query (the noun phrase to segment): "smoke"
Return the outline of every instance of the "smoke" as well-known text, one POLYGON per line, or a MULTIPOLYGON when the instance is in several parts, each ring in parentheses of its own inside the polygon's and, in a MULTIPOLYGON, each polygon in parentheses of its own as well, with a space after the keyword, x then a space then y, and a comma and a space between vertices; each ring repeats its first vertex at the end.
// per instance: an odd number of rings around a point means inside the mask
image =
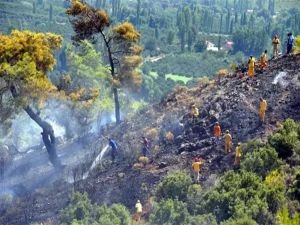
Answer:
MULTIPOLYGON (((47 121, 52 127, 57 140, 57 153, 63 165, 67 165, 63 172, 58 173, 53 167, 49 161, 47 152, 42 141, 41 134, 42 130, 24 111, 20 110, 12 121, 11 128, 5 137, 1 141, 6 145, 14 145, 19 152, 28 152, 25 154, 18 154, 11 165, 5 169, 3 178, 0 182, 0 186, 2 190, 13 190, 21 185, 26 192, 30 192, 40 187, 48 186, 58 180, 68 180, 70 174, 66 174, 73 168, 79 167, 83 164, 87 165, 83 169, 83 175, 87 176, 100 162, 109 149, 107 145, 107 141, 100 137, 103 126, 115 122, 114 113, 110 111, 104 112, 97 112, 97 110, 77 106, 71 103, 54 99, 49 99, 41 110, 34 109, 44 121, 47 121)), ((19 191, 12 196, 21 196, 24 191, 19 191)))
POLYGON ((274 79, 272 83, 273 85, 277 85, 277 84, 282 87, 284 88, 288 85, 288 81, 285 80, 286 76, 287 76, 287 72, 281 72, 277 74, 274 79))
MULTIPOLYGON (((23 152, 27 151, 33 146, 41 145, 42 141, 40 133, 42 132, 42 129, 32 120, 29 117, 25 112, 21 112, 16 116, 14 120, 12 120, 11 128, 4 138, 2 138, 1 142, 2 142, 9 146, 15 146, 19 152, 23 152)), ((64 127, 57 123, 56 121, 52 120, 47 120, 52 126, 57 137, 64 137, 65 135, 65 131, 64 127)))
POLYGON ((94 133, 98 134, 102 127, 108 124, 115 123, 116 121, 114 114, 111 112, 105 112, 98 116, 94 122, 93 122, 91 126, 91 130, 89 130, 93 133, 94 133))

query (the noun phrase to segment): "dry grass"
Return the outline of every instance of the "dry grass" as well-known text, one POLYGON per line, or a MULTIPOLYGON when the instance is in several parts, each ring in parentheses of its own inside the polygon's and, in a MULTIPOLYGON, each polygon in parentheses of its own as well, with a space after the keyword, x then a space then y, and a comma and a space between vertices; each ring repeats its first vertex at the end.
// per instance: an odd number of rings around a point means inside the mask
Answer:
POLYGON ((173 133, 169 131, 169 133, 168 131, 165 135, 165 140, 168 142, 172 142, 174 139, 174 134, 173 133))
POLYGON ((154 155, 158 155, 159 154, 161 150, 159 145, 155 145, 153 149, 153 151, 154 155))
POLYGON ((140 169, 144 168, 144 164, 142 163, 134 163, 132 167, 134 169, 140 169))
POLYGON ((138 160, 140 164, 141 162, 144 166, 145 165, 149 163, 149 158, 144 156, 140 156, 142 157, 138 157, 140 158, 138 160))
POLYGON ((145 135, 153 141, 154 141, 158 140, 158 136, 159 130, 158 128, 149 128, 144 132, 145 134, 145 135))

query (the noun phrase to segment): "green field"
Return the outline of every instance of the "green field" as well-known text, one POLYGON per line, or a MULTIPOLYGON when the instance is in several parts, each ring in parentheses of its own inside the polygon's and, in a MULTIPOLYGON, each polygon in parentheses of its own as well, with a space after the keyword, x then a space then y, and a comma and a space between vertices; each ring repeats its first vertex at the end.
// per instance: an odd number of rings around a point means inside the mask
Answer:
POLYGON ((170 74, 166 74, 165 77, 166 81, 167 80, 169 79, 174 81, 177 82, 181 81, 182 82, 185 84, 186 84, 193 79, 192 77, 188 77, 183 75, 170 74))

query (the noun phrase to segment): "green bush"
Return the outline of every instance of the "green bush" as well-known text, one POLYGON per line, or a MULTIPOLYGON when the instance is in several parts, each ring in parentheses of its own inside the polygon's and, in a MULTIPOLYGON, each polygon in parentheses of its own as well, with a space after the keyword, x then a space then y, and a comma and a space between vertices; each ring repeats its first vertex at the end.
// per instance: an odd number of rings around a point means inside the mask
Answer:
POLYGON ((264 220, 270 220, 270 215, 268 212, 268 205, 266 197, 267 192, 266 187, 262 181, 262 179, 255 174, 250 172, 242 171, 238 173, 231 171, 228 172, 222 177, 218 186, 204 194, 202 198, 199 201, 198 212, 202 214, 213 213, 216 217, 218 222, 226 220, 232 217, 236 218, 245 217, 249 217, 254 219, 261 218, 260 222, 264 221, 264 222, 268 223, 269 222, 264 220))
POLYGON ((277 153, 275 149, 270 147, 265 147, 261 148, 256 149, 251 153, 246 154, 241 164, 241 168, 247 171, 250 171, 255 173, 263 177, 265 177, 269 171, 276 169, 280 166, 280 161, 279 161, 277 153))
POLYGON ((82 194, 78 192, 76 192, 72 195, 71 200, 69 206, 61 212, 61 221, 66 224, 70 224, 75 220, 85 220, 89 221, 91 217, 91 213, 93 209, 93 205, 88 197, 87 193, 82 194))
POLYGON ((87 195, 87 193, 82 194, 78 192, 76 192, 72 195, 70 203, 66 208, 61 211, 60 220, 62 224, 81 225, 130 225, 131 223, 131 217, 129 212, 123 205, 119 204, 114 204, 110 207, 106 206, 99 206, 92 204, 87 195))
POLYGON ((300 201, 300 173, 298 173, 295 178, 292 185, 291 190, 292 191, 290 191, 297 200, 300 201))
POLYGON ((97 220, 99 223, 99 225, 127 225, 131 224, 131 217, 129 212, 123 205, 119 204, 114 204, 110 207, 104 206, 98 207, 97 212, 98 215, 99 213, 99 219, 97 220))
POLYGON ((190 218, 189 219, 190 216, 187 210, 186 204, 180 201, 171 199, 166 199, 168 200, 163 200, 158 203, 154 205, 154 209, 152 214, 150 216, 150 224, 153 225, 172 225, 176 224, 187 225, 190 218))
POLYGON ((285 179, 284 181, 285 176, 280 171, 276 170, 268 174, 265 180, 265 182, 267 189, 267 200, 269 207, 269 211, 270 211, 274 214, 284 205, 286 200, 285 197, 286 188, 285 187, 285 179))
POLYGON ((241 218, 239 219, 231 219, 221 223, 221 225, 258 225, 255 221, 250 218, 241 218))
POLYGON ((189 221, 188 225, 200 225, 198 224, 205 225, 217 225, 217 222, 215 218, 212 214, 207 214, 203 215, 199 215, 191 217, 189 221))
POLYGON ((247 155, 246 154, 254 152, 255 150, 261 147, 263 147, 266 145, 260 141, 256 139, 255 139, 248 141, 245 145, 244 143, 242 147, 243 155, 247 155))
POLYGON ((300 151, 300 143, 299 139, 300 135, 300 125, 291 119, 287 119, 283 124, 283 127, 273 135, 269 137, 269 142, 271 146, 275 148, 278 153, 278 157, 285 159, 291 157, 295 151, 298 155, 300 151))
POLYGON ((285 208, 277 212, 276 219, 277 225, 299 225, 300 223, 300 214, 298 213, 296 213, 293 217, 292 219, 290 216, 287 208, 285 208))
POLYGON ((170 198, 173 199, 177 199, 183 201, 187 199, 187 195, 189 187, 192 183, 192 180, 190 176, 183 172, 176 172, 172 174, 171 174, 164 178, 162 182, 158 185, 158 189, 156 195, 159 199, 166 199, 170 198))
POLYGON ((205 39, 198 39, 194 46, 195 53, 196 52, 202 52, 206 50, 207 46, 205 39))

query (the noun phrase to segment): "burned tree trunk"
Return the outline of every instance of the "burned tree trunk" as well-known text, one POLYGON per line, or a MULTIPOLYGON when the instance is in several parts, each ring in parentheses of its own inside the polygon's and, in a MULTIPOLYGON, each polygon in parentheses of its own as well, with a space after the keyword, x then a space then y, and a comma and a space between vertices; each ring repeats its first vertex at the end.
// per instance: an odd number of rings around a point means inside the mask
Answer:
MULTIPOLYGON (((41 134, 42 135, 42 139, 47 150, 49 157, 50 162, 56 167, 59 167, 61 164, 58 158, 56 151, 56 141, 53 128, 52 127, 49 123, 41 119, 41 117, 36 113, 35 113, 31 107, 27 105, 28 106, 23 107, 24 111, 28 114, 30 118, 36 122, 42 129, 43 130, 41 134)), ((14 85, 10 85, 10 91, 13 97, 15 98, 19 97, 19 96, 16 89, 14 85)))
MULTIPOLYGON (((117 77, 116 76, 115 66, 113 56, 111 49, 110 42, 111 40, 107 38, 103 32, 102 31, 100 32, 103 38, 106 48, 107 48, 108 58, 110 66, 110 70, 112 77, 113 78, 117 77)), ((116 122, 118 125, 121 121, 120 114, 120 105, 119 100, 118 91, 117 87, 113 87, 113 92, 115 107, 115 114, 116 122)))

